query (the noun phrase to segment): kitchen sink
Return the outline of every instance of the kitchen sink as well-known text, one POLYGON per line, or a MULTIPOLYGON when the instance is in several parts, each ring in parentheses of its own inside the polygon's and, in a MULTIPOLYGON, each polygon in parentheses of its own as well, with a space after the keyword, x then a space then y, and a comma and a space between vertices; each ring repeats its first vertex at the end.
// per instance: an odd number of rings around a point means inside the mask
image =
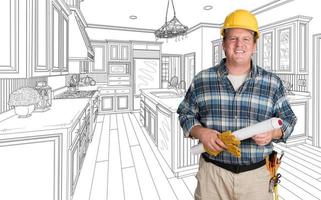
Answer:
POLYGON ((183 96, 184 95, 179 94, 175 91, 153 91, 155 92, 151 92, 151 94, 158 98, 164 99, 169 98, 179 98, 183 96))

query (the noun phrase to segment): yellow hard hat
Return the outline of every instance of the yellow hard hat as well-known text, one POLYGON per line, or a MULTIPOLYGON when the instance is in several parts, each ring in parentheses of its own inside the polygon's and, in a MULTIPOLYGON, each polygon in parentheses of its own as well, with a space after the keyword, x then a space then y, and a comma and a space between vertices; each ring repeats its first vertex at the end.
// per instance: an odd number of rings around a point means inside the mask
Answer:
POLYGON ((246 10, 238 9, 228 15, 225 19, 223 27, 221 29, 221 34, 223 37, 224 30, 230 28, 240 28, 247 29, 253 31, 257 33, 257 37, 256 40, 259 36, 259 33, 257 20, 255 16, 253 14, 246 10))

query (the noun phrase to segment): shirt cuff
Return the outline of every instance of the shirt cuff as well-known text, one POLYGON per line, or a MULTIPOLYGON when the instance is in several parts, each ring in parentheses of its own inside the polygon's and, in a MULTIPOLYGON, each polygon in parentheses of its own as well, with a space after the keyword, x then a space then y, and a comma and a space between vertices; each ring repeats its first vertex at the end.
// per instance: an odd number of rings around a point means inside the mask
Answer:
POLYGON ((293 130, 293 126, 287 122, 285 121, 283 121, 283 125, 281 127, 282 134, 281 138, 277 139, 274 139, 273 142, 278 143, 282 142, 286 143, 287 140, 291 134, 293 130))
POLYGON ((190 134, 193 127, 198 125, 202 126, 200 122, 196 119, 195 119, 193 120, 192 120, 188 122, 186 122, 182 128, 183 128, 184 133, 185 137, 192 137, 190 134))

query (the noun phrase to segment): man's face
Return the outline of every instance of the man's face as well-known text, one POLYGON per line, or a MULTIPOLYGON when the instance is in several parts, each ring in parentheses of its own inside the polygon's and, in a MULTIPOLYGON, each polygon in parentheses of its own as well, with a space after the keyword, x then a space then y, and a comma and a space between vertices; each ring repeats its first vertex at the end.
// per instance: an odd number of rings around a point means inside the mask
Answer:
POLYGON ((256 48, 256 44, 254 41, 254 36, 253 32, 245 29, 237 28, 232 28, 227 30, 226 31, 225 39, 223 42, 223 47, 228 62, 235 65, 236 64, 242 65, 243 64, 249 64, 251 59, 252 54, 254 53, 256 48))

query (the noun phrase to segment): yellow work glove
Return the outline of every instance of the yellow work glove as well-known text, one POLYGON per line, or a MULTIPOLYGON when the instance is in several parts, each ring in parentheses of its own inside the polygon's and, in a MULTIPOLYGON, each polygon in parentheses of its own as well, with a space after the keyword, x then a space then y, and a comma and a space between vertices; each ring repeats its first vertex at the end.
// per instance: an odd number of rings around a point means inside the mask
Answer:
MULTIPOLYGON (((227 151, 231 153, 233 155, 240 158, 241 154, 239 147, 240 145, 240 140, 239 140, 233 135, 231 131, 226 131, 218 135, 218 138, 224 143, 227 148, 227 151)), ((221 151, 213 151, 206 148, 205 147, 206 152, 210 154, 211 155, 217 156, 221 151)))

